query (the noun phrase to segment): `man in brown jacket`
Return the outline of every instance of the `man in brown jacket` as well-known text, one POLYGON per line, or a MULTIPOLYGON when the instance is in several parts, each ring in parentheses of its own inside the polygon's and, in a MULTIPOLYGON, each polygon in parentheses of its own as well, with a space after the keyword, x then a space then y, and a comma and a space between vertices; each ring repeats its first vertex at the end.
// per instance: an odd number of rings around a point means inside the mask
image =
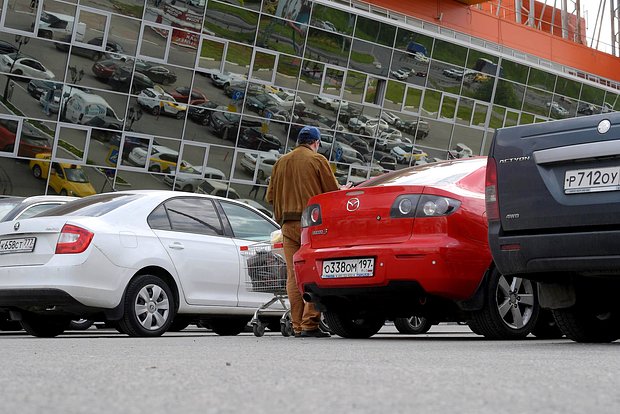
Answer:
POLYGON ((275 218, 282 227, 285 259, 287 266, 287 292, 290 304, 292 324, 296 336, 307 337, 328 337, 329 334, 320 330, 320 312, 316 310, 313 304, 304 301, 298 289, 295 277, 293 261, 293 255, 300 248, 301 236, 301 215, 311 197, 326 192, 349 188, 350 184, 346 186, 340 186, 335 177, 326 158, 317 152, 320 145, 320 132, 316 127, 306 126, 299 132, 297 140, 297 147, 291 152, 281 157, 274 166, 266 195, 266 200, 273 205, 275 218))

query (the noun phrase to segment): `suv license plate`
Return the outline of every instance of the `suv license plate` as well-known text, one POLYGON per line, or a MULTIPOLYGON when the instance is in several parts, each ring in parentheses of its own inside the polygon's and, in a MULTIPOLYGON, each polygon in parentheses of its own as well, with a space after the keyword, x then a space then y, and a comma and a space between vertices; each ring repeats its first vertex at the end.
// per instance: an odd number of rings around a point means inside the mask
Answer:
POLYGON ((33 251, 36 243, 36 237, 30 237, 28 238, 24 238, 6 239, 0 240, 0 254, 31 252, 33 251))
POLYGON ((564 190, 565 194, 578 193, 612 191, 620 190, 620 167, 606 167, 606 168, 570 170, 565 173, 564 190))
POLYGON ((326 279, 337 278, 364 277, 372 277, 374 269, 374 258, 358 258, 356 259, 343 259, 327 260, 323 261, 321 277, 326 279))

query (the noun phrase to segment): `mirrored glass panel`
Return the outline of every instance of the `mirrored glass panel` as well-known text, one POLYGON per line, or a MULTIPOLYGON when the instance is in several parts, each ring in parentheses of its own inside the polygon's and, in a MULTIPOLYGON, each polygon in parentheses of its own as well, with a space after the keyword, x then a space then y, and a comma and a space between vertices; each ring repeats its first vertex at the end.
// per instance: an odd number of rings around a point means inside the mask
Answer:
MULTIPOLYGON (((121 3, 114 0, 80 0, 80 5, 121 14, 125 16, 141 19, 143 17, 144 7, 144 1, 121 3)), ((153 2, 151 0, 147 3, 153 2)), ((72 0, 71 0, 73 2, 77 2, 72 0)))
POLYGON ((392 49, 372 43, 354 39, 349 64, 349 68, 371 74, 383 76, 387 76, 392 54, 392 49))
POLYGON ((453 43, 441 40, 436 40, 434 44, 433 59, 452 64, 453 65, 462 67, 465 66, 468 50, 467 48, 457 45, 453 43))
POLYGON ((253 64, 251 72, 250 79, 256 81, 261 81, 269 83, 274 83, 277 55, 270 52, 259 50, 255 50, 253 64))
POLYGON ((417 59, 407 52, 396 51, 395 50, 390 73, 390 77, 402 81, 421 86, 425 85, 428 74, 429 59, 417 59))
POLYGON ((450 145, 450 149, 448 153, 449 158, 467 158, 473 156, 480 155, 482 150, 482 143, 484 136, 484 131, 477 129, 464 127, 457 125, 454 128, 452 141, 450 145))
POLYGON ((556 76, 545 71, 534 68, 530 68, 528 80, 528 86, 532 86, 545 91, 554 92, 556 76))
POLYGON ((308 60, 303 60, 301 64, 301 75, 300 73, 298 88, 303 91, 316 94, 320 93, 324 73, 325 65, 316 61, 308 60))
POLYGON ((263 15, 260 20, 256 42, 257 46, 292 55, 302 56, 303 51, 305 36, 301 36, 294 24, 290 21, 269 16, 263 15))
POLYGON ((502 59, 501 63, 502 67, 502 71, 500 72, 500 76, 506 79, 523 84, 525 84, 528 78, 529 67, 515 62, 504 59, 502 59))
POLYGON ((411 58, 423 63, 428 63, 433 51, 434 38, 424 35, 402 28, 398 28, 395 44, 395 48, 408 53, 411 58))
POLYGON ((551 109, 552 103, 552 94, 548 92, 535 88, 528 87, 526 91, 523 107, 523 110, 528 111, 539 116, 548 117, 551 109))
POLYGON ((9 2, 5 0, 8 3, 6 9, 5 7, 4 25, 7 28, 24 32, 25 35, 34 35, 36 19, 36 13, 37 9, 31 7, 31 0, 14 0, 9 2))
POLYGON ((406 84, 396 81, 390 80, 387 85, 387 89, 383 103, 383 107, 386 109, 397 110, 401 110, 404 100, 406 88, 406 84))
POLYGON ((258 13, 245 9, 234 6, 230 4, 214 0, 210 0, 207 4, 207 8, 204 21, 204 28, 207 33, 215 35, 219 37, 247 44, 253 44, 255 40, 258 23, 258 13))
POLYGON ((418 113, 420 110, 423 91, 424 90, 412 87, 408 87, 406 90, 405 99, 403 110, 411 112, 418 113))
POLYGON ((494 103, 518 110, 521 110, 523 100, 525 93, 525 86, 501 79, 499 79, 496 87, 494 103))
POLYGON ((461 97, 459 101, 458 108, 456 116, 456 123, 459 124, 469 126, 471 123, 472 115, 473 117, 474 102, 473 100, 461 97))
POLYGON ((390 47, 394 46, 394 42, 396 31, 396 27, 390 24, 387 24, 376 20, 361 16, 359 16, 355 27, 354 37, 364 40, 390 47))
POLYGON ((205 6, 208 1, 202 0, 172 1, 168 2, 159 0, 148 0, 146 10, 144 16, 144 20, 159 23, 176 27, 185 31, 200 32, 202 27, 205 6))
POLYGON ((349 35, 353 34, 353 29, 355 25, 355 15, 321 4, 315 3, 312 12, 312 19, 310 22, 311 25, 327 31, 349 35))
POLYGON ((305 58, 340 66, 345 67, 347 63, 351 46, 351 39, 346 36, 340 35, 334 32, 321 30, 314 28, 310 28, 307 41, 307 46, 304 54, 305 58))
POLYGON ((281 54, 278 57, 276 77, 274 82, 277 87, 282 87, 292 89, 297 88, 297 83, 301 69, 301 63, 300 59, 290 56, 281 54))
POLYGON ((438 61, 433 61, 430 66, 428 80, 428 86, 440 90, 455 94, 459 94, 465 71, 465 69, 438 61))

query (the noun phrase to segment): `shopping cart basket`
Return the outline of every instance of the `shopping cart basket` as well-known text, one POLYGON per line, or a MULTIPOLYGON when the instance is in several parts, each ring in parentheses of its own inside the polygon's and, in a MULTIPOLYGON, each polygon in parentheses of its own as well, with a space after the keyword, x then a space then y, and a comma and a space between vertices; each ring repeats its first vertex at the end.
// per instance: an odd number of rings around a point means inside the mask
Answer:
POLYGON ((273 245, 269 242, 261 242, 239 247, 244 258, 247 272, 246 279, 246 286, 249 291, 274 294, 273 298, 258 308, 255 312, 251 322, 255 336, 260 337, 264 335, 265 329, 268 324, 263 317, 274 303, 279 302, 282 306, 286 310, 280 319, 280 330, 283 336, 291 336, 293 332, 290 316, 290 311, 286 302, 288 298, 286 290, 287 270, 284 258, 281 253, 282 243, 277 243, 273 245))

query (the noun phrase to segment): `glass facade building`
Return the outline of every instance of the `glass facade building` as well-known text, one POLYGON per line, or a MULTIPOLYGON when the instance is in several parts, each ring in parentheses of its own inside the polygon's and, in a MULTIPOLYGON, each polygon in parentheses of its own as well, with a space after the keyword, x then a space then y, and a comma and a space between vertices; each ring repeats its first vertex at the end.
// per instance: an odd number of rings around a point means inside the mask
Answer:
POLYGON ((194 191, 247 200, 250 205, 269 207, 262 199, 276 157, 294 147, 297 133, 303 125, 315 125, 323 131, 320 151, 331 161, 339 181, 357 182, 395 168, 486 153, 495 128, 619 110, 620 104, 614 82, 598 83, 572 74, 568 68, 546 67, 468 36, 450 36, 357 7, 351 2, 287 0, 1 0, 0 27, 0 187, 3 194, 20 196, 59 193, 79 196, 128 189, 170 189, 194 191))

